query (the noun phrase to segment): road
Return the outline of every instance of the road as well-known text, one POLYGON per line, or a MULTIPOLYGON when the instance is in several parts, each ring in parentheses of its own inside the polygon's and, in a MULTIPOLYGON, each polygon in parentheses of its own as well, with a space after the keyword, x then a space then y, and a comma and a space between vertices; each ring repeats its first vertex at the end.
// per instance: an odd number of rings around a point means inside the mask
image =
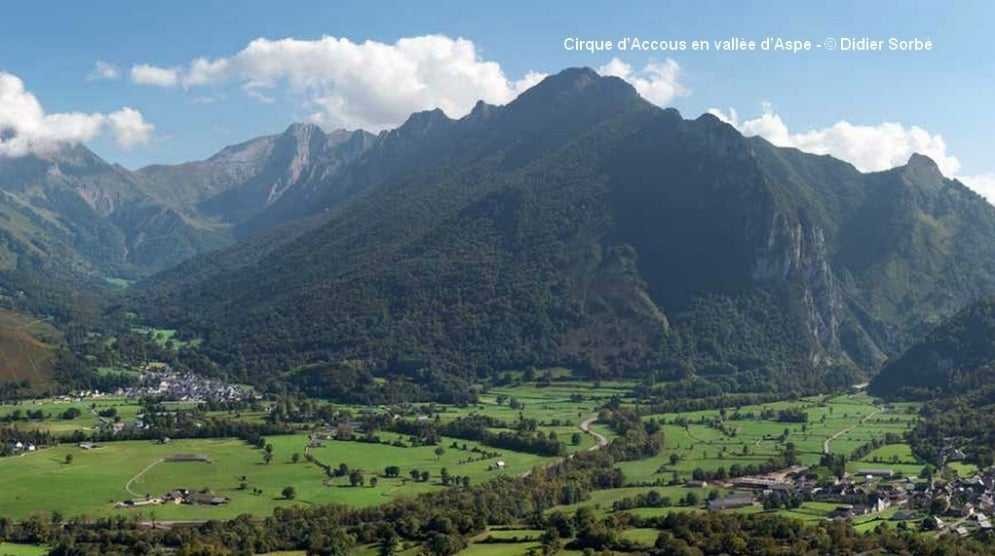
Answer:
POLYGON ((604 436, 590 428, 593 423, 597 421, 598 417, 597 415, 593 415, 579 423, 579 428, 585 433, 592 436, 596 439, 596 445, 589 448, 589 451, 600 449, 605 447, 608 445, 608 441, 604 436))
POLYGON ((125 485, 125 490, 130 494, 135 497, 141 497, 145 495, 134 492, 131 488, 132 484, 139 479, 148 471, 153 467, 164 461, 162 458, 156 460, 147 466, 129 480, 125 485))
MULTIPOLYGON (((609 444, 608 440, 598 432, 591 430, 591 425, 597 421, 598 416, 596 414, 591 416, 579 423, 578 428, 586 434, 590 435, 595 438, 596 444, 588 448, 588 452, 604 448, 609 444)), ((548 463, 543 466, 544 470, 557 464, 561 461, 559 459, 548 463)), ((532 471, 531 469, 521 474, 520 477, 524 478, 531 475, 532 471)), ((572 453, 567 458, 573 457, 572 453)))
POLYGON ((830 448, 831 441, 846 433, 850 432, 865 422, 872 417, 882 412, 882 409, 878 409, 873 412, 865 416, 855 425, 846 429, 837 432, 825 440, 823 444, 823 453, 827 454, 831 453, 830 448))

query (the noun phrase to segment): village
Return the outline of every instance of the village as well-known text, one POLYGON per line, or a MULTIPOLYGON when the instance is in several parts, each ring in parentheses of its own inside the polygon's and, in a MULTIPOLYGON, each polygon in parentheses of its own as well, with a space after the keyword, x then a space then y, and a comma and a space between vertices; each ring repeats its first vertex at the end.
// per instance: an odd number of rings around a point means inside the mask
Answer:
POLYGON ((138 385, 119 389, 113 395, 136 399, 153 398, 165 401, 220 402, 231 402, 257 398, 256 394, 248 387, 206 377, 189 372, 179 372, 171 370, 166 364, 148 364, 140 376, 138 385))
POLYGON ((775 473, 742 477, 723 482, 687 481, 686 486, 696 488, 718 486, 733 489, 732 493, 707 501, 709 511, 736 510, 760 505, 766 510, 796 507, 806 502, 833 503, 834 509, 826 515, 826 519, 853 520, 894 509, 889 514, 892 521, 917 525, 923 531, 951 532, 960 536, 992 531, 992 517, 995 512, 995 467, 966 477, 955 477, 947 481, 931 475, 923 478, 903 476, 888 468, 861 468, 829 483, 816 478, 807 467, 797 466, 775 473))

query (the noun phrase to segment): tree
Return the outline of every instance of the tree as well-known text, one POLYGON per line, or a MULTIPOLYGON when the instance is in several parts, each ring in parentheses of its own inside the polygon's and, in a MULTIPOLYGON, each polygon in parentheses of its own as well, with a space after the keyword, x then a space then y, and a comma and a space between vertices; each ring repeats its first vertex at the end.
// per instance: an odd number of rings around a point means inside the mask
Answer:
POLYGON ((265 464, 270 464, 273 458, 273 456, 271 452, 267 451, 263 453, 263 459, 265 464))
POLYGON ((296 464, 299 463, 301 457, 300 454, 295 452, 292 456, 291 459, 292 463, 296 464))
POLYGON ((387 525, 383 525, 378 532, 378 543, 377 550, 378 556, 392 556, 396 555, 398 536, 394 529, 387 525))
POLYGON ((296 489, 292 486, 287 486, 283 488, 281 493, 284 499, 289 500, 293 500, 296 496, 296 489))
POLYGON ((73 454, 66 454, 65 457, 65 464, 70 464, 73 462, 74 458, 73 454))
POLYGON ((571 436, 571 444, 575 446, 579 445, 582 441, 582 437, 580 433, 578 432, 574 432, 571 436))
POLYGON ((445 453, 445 449, 440 446, 439 446, 435 448, 434 452, 438 461, 441 457, 445 453))
POLYGON ((400 473, 400 469, 397 465, 386 466, 384 471, 384 475, 389 478, 398 477, 400 473))
POLYGON ((378 484, 378 478, 374 476, 373 478, 372 476, 369 482, 371 488, 375 488, 378 484))
POLYGON ((357 469, 353 469, 349 474, 349 479, 351 486, 362 486, 365 481, 364 477, 361 471, 357 469))

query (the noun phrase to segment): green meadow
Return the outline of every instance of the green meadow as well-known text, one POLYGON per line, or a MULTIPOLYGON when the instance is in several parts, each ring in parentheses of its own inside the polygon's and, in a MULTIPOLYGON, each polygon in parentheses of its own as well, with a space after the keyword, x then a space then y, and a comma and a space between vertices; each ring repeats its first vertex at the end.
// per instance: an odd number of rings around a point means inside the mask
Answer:
MULTIPOLYGON (((364 472, 366 486, 351 487, 347 477, 329 478, 320 467, 303 459, 307 441, 305 434, 269 438, 275 456, 270 464, 263 463, 262 452, 237 439, 177 440, 164 445, 146 441, 110 442, 90 451, 67 445, 0 460, 0 492, 4 492, 4 515, 20 519, 36 511, 58 510, 64 515, 104 515, 140 513, 162 520, 224 518, 242 514, 269 515, 275 507, 296 504, 323 504, 374 505, 396 497, 441 488, 438 477, 444 466, 452 475, 469 476, 474 483, 502 474, 521 474, 550 460, 536 456, 500 450, 502 456, 484 461, 468 461, 477 453, 449 448, 453 439, 443 439, 444 453, 436 457, 434 446, 406 447, 348 441, 328 441, 312 452, 319 462, 335 467, 342 463, 364 472), (148 495, 157 496, 174 488, 207 489, 232 500, 224 506, 156 505, 116 510, 113 502, 148 495), (161 461, 179 453, 205 454, 212 463, 161 461), (410 469, 429 471, 431 478, 428 482, 413 482, 409 476, 410 469), (384 478, 383 469, 394 464, 402 470, 399 478, 384 478), (295 500, 284 500, 280 492, 287 486, 295 487, 295 500), (487 471, 488 464, 502 458, 506 463, 504 470, 487 471), (291 463, 294 452, 302 455, 298 463, 291 463), (371 477, 377 477, 377 487, 369 486, 371 477), (66 463, 66 454, 73 455, 72 463, 66 463)), ((467 442, 468 451, 476 445, 467 442)))
POLYGON ((48 550, 44 547, 38 546, 0 542, 0 556, 41 556, 47 554, 48 550))
POLYGON ((800 462, 806 465, 816 465, 826 447, 831 453, 848 455, 860 446, 874 439, 880 439, 890 432, 900 434, 912 426, 915 417, 903 408, 890 408, 876 404, 874 399, 862 393, 825 398, 821 397, 770 403, 727 410, 722 429, 712 424, 721 418, 718 410, 663 414, 650 416, 662 422, 665 441, 663 450, 657 457, 619 464, 630 484, 670 480, 675 473, 680 480, 688 479, 694 469, 699 468, 709 471, 734 465, 759 465, 782 452, 787 442, 794 443, 800 462), (790 408, 802 409, 808 416, 807 423, 789 423, 760 418, 764 408, 775 412, 790 408))

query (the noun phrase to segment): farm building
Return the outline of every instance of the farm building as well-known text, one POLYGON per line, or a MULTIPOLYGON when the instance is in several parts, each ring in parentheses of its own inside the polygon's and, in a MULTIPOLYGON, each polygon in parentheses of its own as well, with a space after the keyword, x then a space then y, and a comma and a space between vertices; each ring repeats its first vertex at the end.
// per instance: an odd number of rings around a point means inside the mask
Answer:
POLYGON ((894 475, 894 471, 890 469, 882 468, 866 468, 862 469, 858 469, 855 474, 870 477, 879 477, 890 478, 894 475))
POLYGON ((708 501, 708 509, 711 511, 718 511, 745 507, 753 505, 754 501, 753 495, 749 493, 734 493, 726 497, 708 501))

